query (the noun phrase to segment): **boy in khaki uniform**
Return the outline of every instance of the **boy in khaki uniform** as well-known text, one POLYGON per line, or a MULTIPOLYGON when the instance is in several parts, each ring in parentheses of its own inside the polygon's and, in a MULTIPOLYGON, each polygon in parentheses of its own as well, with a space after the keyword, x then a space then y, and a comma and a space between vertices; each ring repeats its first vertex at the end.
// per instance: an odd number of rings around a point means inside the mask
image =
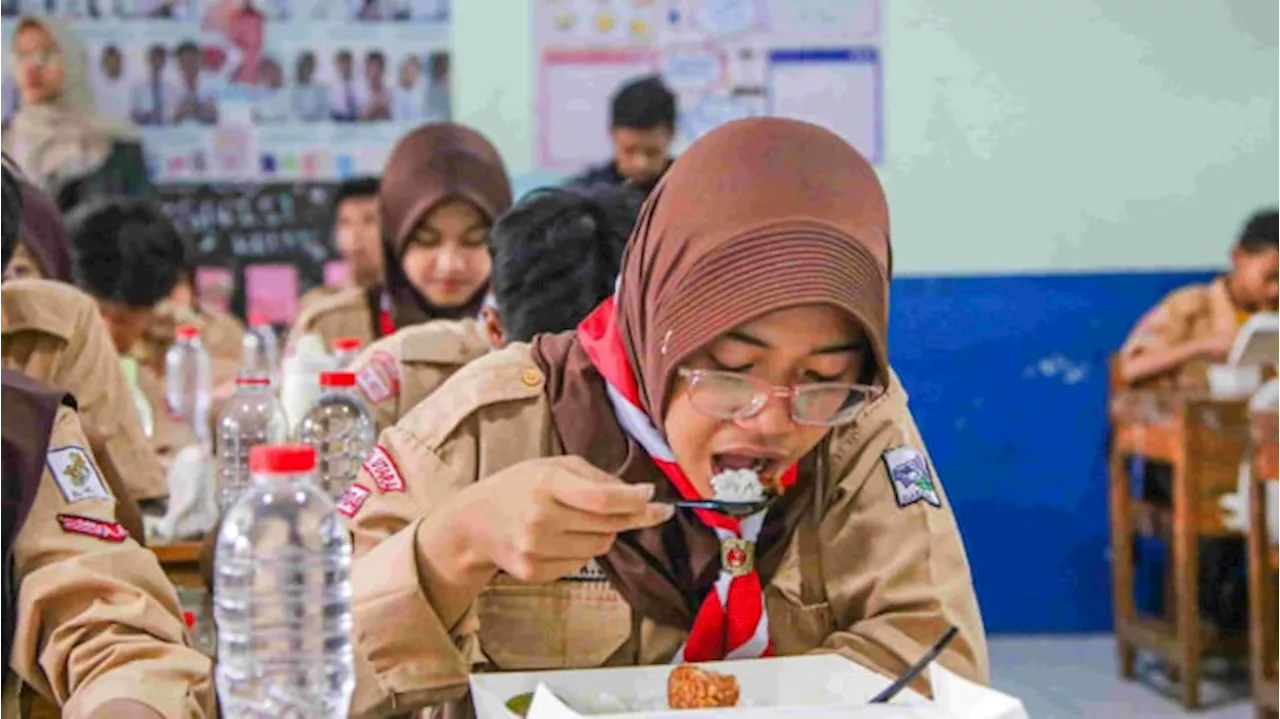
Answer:
MULTIPOLYGON (((384 259, 382 254, 378 208, 378 178, 362 177, 344 181, 339 187, 334 200, 335 212, 332 234, 337 251, 350 270, 349 286, 361 288, 377 287, 382 281, 384 259)), ((307 291, 299 300, 300 313, 305 313, 312 307, 342 292, 345 288, 321 286, 307 291)))
POLYGON ((493 259, 492 294, 479 320, 435 321, 403 329, 368 346, 350 366, 373 414, 379 432, 391 426, 465 364, 510 342, 527 342, 537 334, 570 330, 612 292, 622 252, 642 203, 639 192, 629 187, 600 186, 589 190, 548 189, 533 193, 502 216, 491 231, 489 244, 493 259))
MULTIPOLYGON (((13 585, 4 587, 7 601, 17 596, 10 615, 6 606, 6 633, 13 632, 4 685, 4 716, 24 716, 21 688, 24 684, 61 707, 64 717, 213 717, 212 660, 190 646, 176 594, 153 554, 136 543, 118 518, 116 500, 99 472, 72 406, 58 406, 44 443, 46 455, 26 463, 21 452, 11 454, 16 433, 30 433, 39 429, 29 422, 14 429, 11 423, 41 411, 27 412, 33 393, 56 403, 62 393, 38 386, 23 376, 17 384, 5 370, 5 460, 32 467, 36 475, 20 483, 36 491, 22 503, 26 518, 5 518, 21 524, 5 552, 5 563, 11 562, 13 585)), ((6 467, 6 503, 21 470, 19 466, 6 467)))
POLYGON ((1184 389, 1207 389, 1207 370, 1210 365, 1224 361, 1240 327, 1251 314, 1258 312, 1275 312, 1280 291, 1280 253, 1277 241, 1277 212, 1261 212, 1249 220, 1231 253, 1232 270, 1208 284, 1188 286, 1172 292, 1139 321, 1119 353, 1119 371, 1124 385, 1139 388, 1184 389))

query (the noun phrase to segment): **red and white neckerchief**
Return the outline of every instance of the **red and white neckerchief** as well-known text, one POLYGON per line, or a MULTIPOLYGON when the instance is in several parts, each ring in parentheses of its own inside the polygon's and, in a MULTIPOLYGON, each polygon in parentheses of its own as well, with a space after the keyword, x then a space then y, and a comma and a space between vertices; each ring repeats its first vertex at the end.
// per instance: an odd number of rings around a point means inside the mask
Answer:
POLYGON ((380 296, 379 321, 379 325, 380 337, 390 336, 396 332, 396 327, 394 319, 391 312, 392 304, 390 297, 385 292, 380 296))
MULTIPOLYGON (((699 519, 715 531, 721 543, 721 568, 712 592, 704 600, 696 616, 686 644, 673 659, 673 663, 766 657, 773 654, 761 581, 754 565, 754 547, 764 522, 766 511, 739 520, 705 510, 694 510, 699 519)), ((640 406, 636 381, 617 326, 614 301, 610 296, 577 327, 578 340, 603 378, 615 415, 624 431, 642 446, 653 462, 672 483, 685 500, 703 499, 675 461, 672 451, 640 406)), ((785 489, 795 482, 797 471, 794 465, 782 475, 781 484, 785 489)))

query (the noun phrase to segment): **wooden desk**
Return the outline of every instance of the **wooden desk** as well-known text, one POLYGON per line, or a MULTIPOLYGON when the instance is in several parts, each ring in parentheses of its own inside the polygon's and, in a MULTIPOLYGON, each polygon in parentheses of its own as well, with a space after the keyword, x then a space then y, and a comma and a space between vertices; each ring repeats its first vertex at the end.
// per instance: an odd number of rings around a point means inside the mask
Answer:
POLYGON ((204 582, 200 572, 200 542, 183 542, 169 545, 154 545, 149 547, 156 555, 165 573, 176 587, 204 588, 204 582))
POLYGON ((1203 395, 1142 392, 1119 392, 1112 401, 1112 442, 1110 462, 1110 511, 1115 629, 1121 676, 1129 680, 1135 677, 1135 652, 1140 648, 1160 655, 1182 673, 1182 702, 1188 709, 1198 708, 1201 658, 1206 655, 1245 654, 1247 641, 1242 637, 1222 637, 1211 627, 1202 625, 1199 610, 1199 539, 1233 534, 1223 526, 1218 498, 1237 489, 1239 461, 1245 456, 1249 433, 1245 401, 1215 401, 1203 395), (1164 515, 1158 526, 1167 527, 1172 551, 1172 609, 1162 618, 1138 616, 1134 604, 1133 533, 1141 518, 1164 515), (1126 457, 1136 454, 1172 466, 1172 509, 1157 507, 1132 496, 1126 457))
POLYGON ((1277 586, 1278 554, 1276 545, 1271 543, 1266 524, 1266 488, 1268 484, 1275 485, 1280 474, 1280 461, 1278 457, 1278 432, 1280 428, 1275 410, 1252 414, 1251 419, 1252 474, 1248 487, 1249 534, 1247 542, 1249 582, 1249 626, 1251 679, 1255 708, 1258 717, 1276 717, 1278 709, 1277 660, 1280 649, 1277 645, 1277 586))

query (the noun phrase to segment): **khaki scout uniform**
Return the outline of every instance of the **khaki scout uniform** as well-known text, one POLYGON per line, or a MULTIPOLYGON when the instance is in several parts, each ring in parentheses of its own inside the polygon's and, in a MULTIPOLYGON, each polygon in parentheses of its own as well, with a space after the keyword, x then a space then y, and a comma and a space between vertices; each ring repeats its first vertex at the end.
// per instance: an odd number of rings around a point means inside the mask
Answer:
POLYGON ((291 351, 301 336, 308 334, 316 334, 320 336, 327 351, 331 350, 335 340, 342 338, 358 338, 365 347, 378 338, 378 329, 373 325, 374 311, 369 307, 368 296, 369 290, 353 287, 344 290, 327 299, 308 308, 301 313, 291 329, 286 342, 287 351, 291 351))
POLYGON ((305 313, 311 308, 339 294, 346 288, 321 285, 313 288, 304 293, 299 299, 298 304, 299 312, 299 316, 305 313))
MULTIPOLYGON (((524 460, 557 455, 559 451, 540 372, 526 344, 516 344, 471 363, 379 439, 391 461, 369 459, 378 476, 364 469, 339 509, 350 518, 358 558, 352 570, 357 684, 352 709, 355 717, 440 703, 465 696, 469 672, 657 664, 669 662, 686 638, 686 632, 637 616, 606 580, 520 584, 499 573, 457 626, 442 626, 421 586, 417 566, 419 527, 425 523, 451 520, 433 513, 448 495, 524 460)), ((903 445, 924 449, 907 407, 905 393, 895 377, 888 391, 866 408, 857 423, 837 431, 831 442, 828 471, 765 593, 773 644, 779 656, 833 651, 885 673, 899 673, 923 654, 950 624, 962 630, 940 660, 955 672, 985 684, 989 676, 985 636, 958 528, 939 484, 933 483, 933 501, 902 501, 898 483, 891 479, 884 454, 903 445)))
POLYGON ((481 323, 474 319, 440 320, 407 327, 366 347, 348 369, 356 374, 357 382, 375 419, 379 432, 391 426, 465 364, 488 353, 491 348, 481 323))
POLYGON ((95 302, 76 288, 62 283, 35 279, 6 281, 0 291, 0 310, 3 314, 3 366, 74 394, 80 408, 80 417, 94 454, 115 487, 122 487, 132 502, 162 498, 169 495, 165 473, 147 443, 116 353, 95 302))
POLYGON ((4 717, 19 717, 27 696, 20 688, 23 683, 61 706, 65 716, 85 716, 112 699, 132 699, 148 705, 166 717, 214 717, 212 661, 189 644, 176 594, 154 555, 137 544, 118 522, 115 499, 99 473, 73 410, 62 406, 56 416, 40 486, 22 528, 13 542, 13 577, 18 590, 16 625, 4 690, 4 717))
MULTIPOLYGON (((1135 356, 1147 351, 1175 346, 1210 336, 1237 331, 1247 316, 1236 309, 1228 291, 1225 278, 1220 277, 1208 284, 1193 285, 1173 291, 1139 321, 1121 349, 1120 355, 1126 358, 1135 356)), ((1212 363, 1205 359, 1194 359, 1174 370, 1159 376, 1148 378, 1134 385, 1139 389, 1164 389, 1205 390, 1208 385, 1208 368, 1212 363)))

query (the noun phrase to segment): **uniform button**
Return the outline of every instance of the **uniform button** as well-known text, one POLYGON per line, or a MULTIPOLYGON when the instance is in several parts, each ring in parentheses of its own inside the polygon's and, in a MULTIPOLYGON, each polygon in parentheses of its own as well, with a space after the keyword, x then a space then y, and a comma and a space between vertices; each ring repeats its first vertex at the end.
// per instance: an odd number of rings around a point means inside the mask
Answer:
POLYGON ((525 368, 521 374, 521 380, 524 385, 531 388, 539 385, 542 381, 542 375, 539 370, 532 368, 525 368))

